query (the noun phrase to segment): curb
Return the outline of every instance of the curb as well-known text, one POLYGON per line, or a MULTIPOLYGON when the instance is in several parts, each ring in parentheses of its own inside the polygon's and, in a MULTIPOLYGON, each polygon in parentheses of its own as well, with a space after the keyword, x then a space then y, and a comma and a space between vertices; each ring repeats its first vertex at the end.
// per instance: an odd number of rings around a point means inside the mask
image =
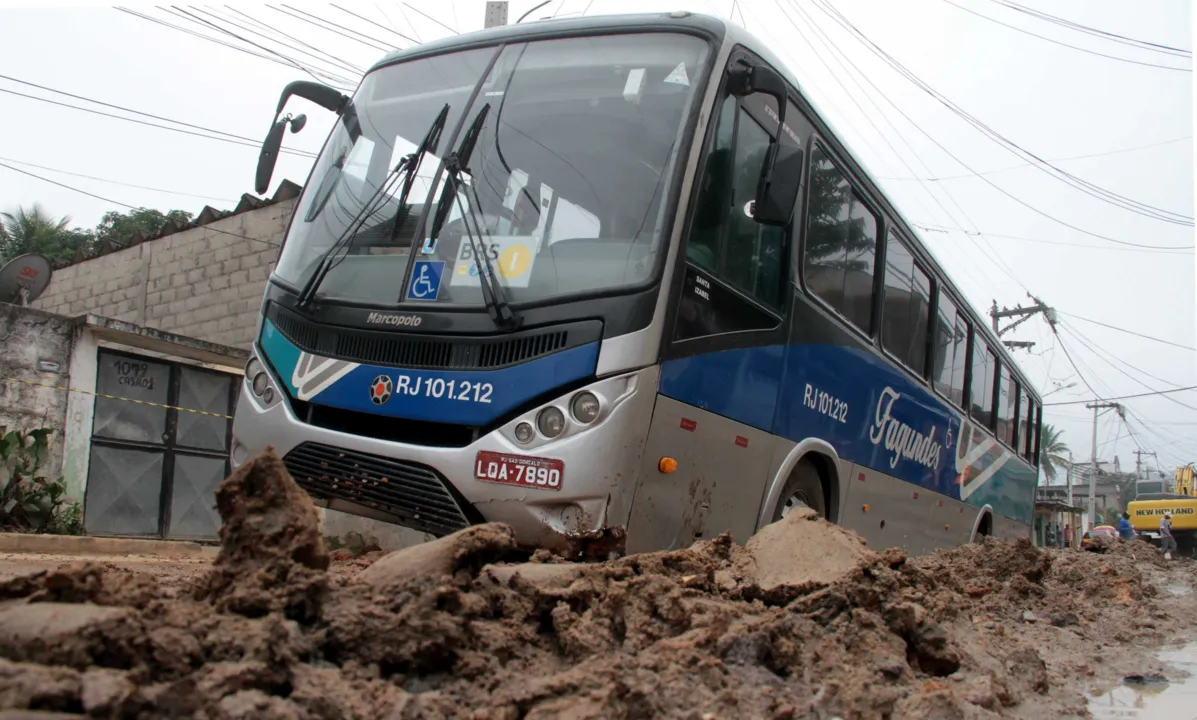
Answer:
POLYGON ((214 557, 219 548, 205 546, 195 542, 145 539, 10 533, 0 533, 0 553, 16 553, 62 555, 139 555, 163 557, 214 557))

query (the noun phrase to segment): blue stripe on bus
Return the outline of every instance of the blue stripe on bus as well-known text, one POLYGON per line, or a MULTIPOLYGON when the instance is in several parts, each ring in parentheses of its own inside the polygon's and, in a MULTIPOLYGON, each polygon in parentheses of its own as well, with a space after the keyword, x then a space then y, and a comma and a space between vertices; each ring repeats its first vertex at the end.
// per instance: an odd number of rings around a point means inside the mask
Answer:
MULTIPOLYGON (((484 426, 534 398, 560 387, 594 375, 600 343, 595 342, 507 368, 485 371, 448 371, 401 369, 365 364, 347 363, 351 370, 307 400, 325 406, 385 416, 444 423, 484 426), (390 379, 388 392, 373 395, 371 389, 382 376, 390 379), (385 396, 386 400, 380 404, 373 399, 385 396)), ((293 382, 293 375, 302 353, 267 319, 259 339, 262 349, 292 398, 299 392, 293 382)))
POLYGON ((964 459, 989 437, 978 431, 961 441, 962 416, 929 391, 873 353, 849 347, 814 344, 736 349, 666 361, 662 366, 660 393, 666 396, 796 442, 809 437, 823 438, 833 446, 841 458, 976 506, 991 505, 996 513, 1022 522, 1031 523, 1036 473, 998 444, 967 465, 957 469, 957 455, 964 459), (991 473, 987 469, 1004 458, 1005 462, 991 473), (979 475, 983 476, 979 482, 968 482, 979 475), (778 398, 792 398, 781 404, 778 398), (963 487, 970 493, 962 498, 963 487))

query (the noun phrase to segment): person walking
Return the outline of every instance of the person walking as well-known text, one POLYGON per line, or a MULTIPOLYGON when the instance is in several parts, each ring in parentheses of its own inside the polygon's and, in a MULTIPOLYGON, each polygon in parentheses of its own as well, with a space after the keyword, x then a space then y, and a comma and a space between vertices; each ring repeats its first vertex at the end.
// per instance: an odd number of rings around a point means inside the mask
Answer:
POLYGON ((1172 533, 1172 524, 1170 518, 1170 514, 1166 513, 1160 521, 1161 547, 1166 559, 1172 559, 1172 552, 1177 549, 1177 545, 1172 533))
POLYGON ((1135 532, 1134 530, 1129 522, 1129 513, 1124 512, 1118 522, 1117 528, 1120 538, 1124 540, 1129 540, 1135 536, 1135 532))

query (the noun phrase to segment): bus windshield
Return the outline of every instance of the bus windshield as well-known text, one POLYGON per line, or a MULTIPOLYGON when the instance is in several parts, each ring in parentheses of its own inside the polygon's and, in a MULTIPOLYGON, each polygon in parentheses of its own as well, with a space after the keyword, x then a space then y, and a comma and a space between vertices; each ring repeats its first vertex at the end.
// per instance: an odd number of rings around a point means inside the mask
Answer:
POLYGON ((386 66, 367 75, 355 98, 356 118, 336 126, 306 187, 276 269, 276 277, 299 288, 308 280, 324 254, 344 235, 348 242, 316 293, 324 299, 392 305, 404 300, 459 305, 482 305, 475 248, 485 251, 510 303, 533 303, 572 293, 618 290, 651 281, 668 229, 663 212, 671 170, 707 64, 707 42, 682 34, 658 33, 573 37, 454 52, 386 66), (460 145, 463 129, 486 111, 462 178, 462 187, 435 239, 430 239, 435 205, 445 184, 442 161, 460 145), (388 176, 403 157, 415 151, 446 104, 449 112, 439 141, 424 154, 404 208, 397 207, 404 177, 388 184, 388 176), (418 269, 409 288, 402 287, 414 251, 418 269))

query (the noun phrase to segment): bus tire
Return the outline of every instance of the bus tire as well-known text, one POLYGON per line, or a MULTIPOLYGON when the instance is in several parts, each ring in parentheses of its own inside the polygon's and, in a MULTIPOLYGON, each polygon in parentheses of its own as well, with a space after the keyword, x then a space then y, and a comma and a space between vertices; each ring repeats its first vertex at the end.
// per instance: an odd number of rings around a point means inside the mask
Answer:
POLYGON ((798 462, 783 488, 773 515, 773 522, 779 521, 792 509, 803 506, 811 508, 820 516, 826 518, 827 514, 823 486, 820 476, 814 464, 806 459, 798 462))

